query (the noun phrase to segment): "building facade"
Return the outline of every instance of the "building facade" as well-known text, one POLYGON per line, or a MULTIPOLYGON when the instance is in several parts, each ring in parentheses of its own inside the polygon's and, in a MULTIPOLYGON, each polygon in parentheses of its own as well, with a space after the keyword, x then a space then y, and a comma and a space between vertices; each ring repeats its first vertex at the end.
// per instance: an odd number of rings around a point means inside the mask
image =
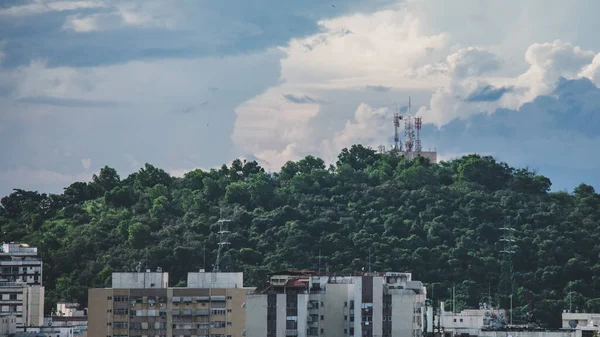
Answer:
POLYGON ((248 295, 246 304, 247 330, 247 337, 281 337, 288 336, 311 337, 328 337, 359 336, 363 337, 421 336, 423 331, 423 320, 426 291, 421 282, 411 280, 411 273, 373 273, 354 276, 325 276, 305 271, 279 273, 271 276, 259 289, 248 295))
POLYGON ((44 287, 40 286, 32 286, 22 283, 0 281, 0 313, 10 313, 16 316, 17 320, 17 326, 38 326, 43 324, 44 320, 44 287))
POLYGON ((0 253, 0 279, 1 279, 11 282, 21 282, 30 285, 42 285, 42 260, 38 256, 37 248, 30 247, 26 244, 10 243, 3 243, 0 253))
MULTIPOLYGON (((230 280, 231 276, 219 274, 235 274, 233 273, 206 273, 208 276, 191 274, 188 278, 215 280, 215 282, 206 282, 204 288, 169 288, 167 283, 151 282, 155 286, 133 288, 123 287, 126 283, 117 283, 120 287, 101 289, 90 289, 88 295, 88 336, 93 337, 131 337, 154 336, 167 337, 178 336, 235 337, 245 336, 245 305, 247 288, 243 288, 243 283, 237 284, 238 288, 230 287, 230 282, 219 283, 219 280, 230 280)), ((135 279, 157 277, 143 273, 129 273, 128 278, 135 279)), ((147 281, 143 285, 151 285, 147 281)))
POLYGON ((2 313, 4 314, 0 314, 0 337, 5 337, 10 336, 16 333, 17 329, 16 327, 17 317, 10 313, 2 313))
POLYGON ((0 313, 9 313, 16 316, 17 326, 26 326, 39 325, 43 324, 44 300, 44 288, 42 285, 42 272, 43 266, 41 258, 39 258, 37 249, 26 244, 12 243, 3 243, 0 253, 0 313))

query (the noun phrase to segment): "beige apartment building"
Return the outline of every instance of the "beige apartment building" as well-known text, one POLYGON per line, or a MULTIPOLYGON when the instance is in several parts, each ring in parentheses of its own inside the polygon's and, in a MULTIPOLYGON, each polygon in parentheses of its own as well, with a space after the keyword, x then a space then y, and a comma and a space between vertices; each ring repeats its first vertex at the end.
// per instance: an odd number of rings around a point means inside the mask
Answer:
POLYGON ((151 336, 168 337, 175 336, 240 337, 245 335, 245 305, 247 288, 243 288, 243 273, 188 273, 188 285, 202 285, 202 288, 176 288, 168 287, 168 274, 159 272, 154 273, 148 271, 144 273, 113 273, 113 288, 90 289, 88 295, 88 337, 134 337, 151 336))

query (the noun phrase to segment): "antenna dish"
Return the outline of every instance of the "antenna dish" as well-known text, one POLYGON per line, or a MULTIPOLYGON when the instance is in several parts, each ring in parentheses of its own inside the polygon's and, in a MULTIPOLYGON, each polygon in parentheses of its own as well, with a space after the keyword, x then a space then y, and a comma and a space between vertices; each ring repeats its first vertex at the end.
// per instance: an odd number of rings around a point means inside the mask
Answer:
POLYGON ((571 328, 575 329, 577 326, 578 325, 576 321, 572 320, 570 320, 569 323, 568 323, 571 328))

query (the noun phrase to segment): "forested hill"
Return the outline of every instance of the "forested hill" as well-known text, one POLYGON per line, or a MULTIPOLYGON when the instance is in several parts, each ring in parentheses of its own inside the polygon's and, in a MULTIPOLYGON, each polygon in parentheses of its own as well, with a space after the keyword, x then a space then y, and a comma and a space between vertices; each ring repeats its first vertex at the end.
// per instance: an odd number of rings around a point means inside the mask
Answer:
POLYGON ((476 306, 499 292, 501 273, 501 229, 509 220, 515 231, 514 263, 516 316, 524 317, 531 310, 534 320, 556 326, 563 308, 568 308, 570 291, 573 309, 600 311, 600 232, 597 226, 600 215, 600 198, 589 185, 581 185, 571 194, 563 192, 550 193, 551 180, 526 170, 512 168, 491 158, 472 155, 439 164, 430 164, 421 160, 408 161, 391 154, 381 154, 359 145, 342 151, 335 166, 327 167, 321 159, 309 156, 297 162, 288 162, 278 174, 269 175, 255 162, 236 161, 218 170, 189 172, 182 178, 176 178, 149 164, 122 180, 113 168, 105 167, 90 183, 78 182, 66 187, 60 196, 19 190, 1 199, 0 222, 4 241, 20 241, 39 247, 43 259, 48 311, 58 299, 87 302, 87 288, 109 286, 111 271, 132 271, 141 260, 144 267, 168 270, 173 285, 184 280, 187 272, 210 266, 216 258, 219 216, 231 218, 231 246, 223 261, 229 270, 244 270, 247 285, 251 285, 266 272, 286 268, 318 268, 320 251, 322 268, 328 267, 330 271, 348 272, 367 268, 369 252, 373 271, 411 271, 414 279, 424 281, 436 301, 450 298, 452 285, 456 286, 457 309, 476 306))

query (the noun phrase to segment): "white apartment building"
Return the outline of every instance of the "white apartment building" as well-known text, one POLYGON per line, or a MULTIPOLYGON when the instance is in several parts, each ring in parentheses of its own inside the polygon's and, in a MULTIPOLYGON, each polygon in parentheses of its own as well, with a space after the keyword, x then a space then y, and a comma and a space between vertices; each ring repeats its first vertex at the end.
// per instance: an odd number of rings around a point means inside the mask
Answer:
POLYGON ((38 256, 37 248, 31 247, 27 244, 11 243, 3 243, 0 253, 0 278, 12 282, 21 282, 30 285, 42 285, 42 260, 38 256))
POLYGON ((44 287, 40 286, 32 286, 19 282, 14 282, 0 281, 0 313, 10 313, 16 316, 17 320, 17 326, 38 326, 44 324, 44 287))
POLYGON ((289 271, 275 274, 255 291, 247 295, 246 312, 246 337, 283 337, 288 336, 311 337, 330 337, 355 336, 364 337, 421 336, 424 328, 423 321, 426 290, 420 281, 412 281, 410 273, 367 273, 355 276, 325 276, 306 271, 289 271))

